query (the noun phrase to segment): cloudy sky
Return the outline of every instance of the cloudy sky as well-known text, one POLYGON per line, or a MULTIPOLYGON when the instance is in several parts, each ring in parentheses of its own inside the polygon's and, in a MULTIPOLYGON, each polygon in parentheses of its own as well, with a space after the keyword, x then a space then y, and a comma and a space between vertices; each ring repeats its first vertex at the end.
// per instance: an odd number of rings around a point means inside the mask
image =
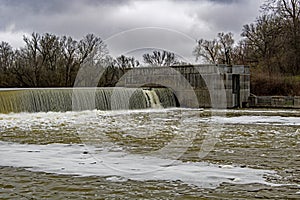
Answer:
POLYGON ((78 40, 88 33, 93 33, 102 38, 107 44, 111 54, 116 55, 123 54, 130 55, 145 49, 164 49, 172 51, 188 60, 191 59, 192 51, 195 45, 195 41, 200 38, 211 39, 215 37, 218 32, 226 32, 230 31, 234 33, 236 39, 239 39, 243 24, 252 23, 259 14, 259 7, 262 3, 262 0, 172 0, 70 0, 66 1, 58 0, 0 0, 0 41, 8 41, 15 49, 23 45, 22 39, 24 35, 29 35, 33 32, 44 33, 48 32, 58 35, 69 35, 78 40))

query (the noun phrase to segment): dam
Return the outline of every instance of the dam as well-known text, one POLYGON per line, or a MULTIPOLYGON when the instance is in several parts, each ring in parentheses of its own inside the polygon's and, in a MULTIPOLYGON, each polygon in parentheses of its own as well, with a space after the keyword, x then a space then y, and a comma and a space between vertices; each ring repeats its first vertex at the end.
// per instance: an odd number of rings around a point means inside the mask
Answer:
POLYGON ((0 113, 21 112, 37 112, 60 111, 85 110, 118 110, 155 108, 160 107, 164 108, 173 107, 198 108, 229 108, 244 107, 247 105, 250 94, 250 78, 249 67, 243 66, 213 65, 189 65, 185 66, 163 67, 144 67, 129 69, 120 79, 116 86, 112 88, 107 87, 101 88, 75 88, 52 88, 4 89, 0 90, 0 113))
POLYGON ((248 66, 238 65, 185 65, 183 66, 161 67, 151 67, 135 68, 128 71, 121 79, 117 85, 121 87, 162 87, 160 86, 171 88, 178 99, 181 107, 196 108, 219 108, 229 108, 246 107, 248 103, 248 99, 250 96, 250 71, 248 66))
POLYGON ((118 110, 141 109, 163 107, 176 107, 176 98, 170 89, 164 88, 145 89, 139 88, 63 88, 34 88, 32 89, 28 88, 26 89, 18 89, 0 90, 0 113, 8 113, 15 112, 13 113, 26 112, 46 112, 50 111, 59 112, 73 111, 90 110, 118 110))

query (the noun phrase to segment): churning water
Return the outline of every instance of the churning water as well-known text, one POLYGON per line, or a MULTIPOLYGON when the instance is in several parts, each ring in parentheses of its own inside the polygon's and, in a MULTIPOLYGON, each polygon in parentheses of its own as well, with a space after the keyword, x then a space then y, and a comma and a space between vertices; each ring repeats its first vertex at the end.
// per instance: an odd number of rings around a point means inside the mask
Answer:
POLYGON ((72 111, 72 91, 67 89, 49 90, 6 91, 1 98, 0 131, 0 199, 84 199, 203 199, 212 198, 219 199, 268 198, 273 199, 300 198, 300 119, 300 110, 212 110, 173 108, 162 109, 162 107, 173 107, 177 104, 172 93, 166 89, 146 90, 129 89, 126 91, 118 90, 114 95, 111 89, 98 89, 96 92, 85 90, 85 94, 74 100, 84 104, 90 102, 91 98, 96 96, 95 105, 97 109, 82 111, 72 111), (213 145, 206 156, 200 158, 198 153, 205 150, 205 143, 213 145), (117 102, 125 99, 130 99, 124 104, 117 102), (212 139, 217 142, 213 143, 206 142, 212 139), (129 96, 135 93, 135 100, 129 96), (135 110, 127 110, 128 105, 135 110), (88 93, 90 98, 83 99, 88 93), (112 107, 118 109, 110 111, 112 107))

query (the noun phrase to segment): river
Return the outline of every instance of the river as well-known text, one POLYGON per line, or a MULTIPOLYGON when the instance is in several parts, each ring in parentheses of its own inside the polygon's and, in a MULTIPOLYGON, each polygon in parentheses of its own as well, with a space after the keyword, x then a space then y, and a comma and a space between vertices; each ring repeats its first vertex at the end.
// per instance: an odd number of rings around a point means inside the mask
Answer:
POLYGON ((17 113, 0 114, 0 199, 163 199, 251 199, 255 198, 270 199, 300 199, 300 110, 280 110, 256 109, 222 110, 174 108, 161 109, 160 108, 138 110, 99 111, 101 110, 82 111, 17 113))

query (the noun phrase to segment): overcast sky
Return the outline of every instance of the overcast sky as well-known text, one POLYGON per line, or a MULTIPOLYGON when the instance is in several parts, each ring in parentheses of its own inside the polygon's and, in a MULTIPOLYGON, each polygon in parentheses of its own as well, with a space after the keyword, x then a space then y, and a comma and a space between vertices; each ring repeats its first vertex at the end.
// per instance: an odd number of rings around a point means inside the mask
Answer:
POLYGON ((252 23, 259 14, 259 7, 263 1, 258 0, 161 0, 60 0, 0 0, 0 41, 8 41, 15 49, 23 45, 22 39, 24 35, 29 35, 33 32, 43 33, 47 32, 59 35, 69 35, 78 40, 88 33, 93 33, 102 38, 107 44, 112 55, 124 54, 129 55, 145 49, 157 48, 172 51, 188 60, 191 59, 192 51, 195 45, 195 41, 200 38, 211 39, 215 37, 218 32, 226 32, 230 31, 234 33, 236 39, 239 39, 243 24, 252 23))

